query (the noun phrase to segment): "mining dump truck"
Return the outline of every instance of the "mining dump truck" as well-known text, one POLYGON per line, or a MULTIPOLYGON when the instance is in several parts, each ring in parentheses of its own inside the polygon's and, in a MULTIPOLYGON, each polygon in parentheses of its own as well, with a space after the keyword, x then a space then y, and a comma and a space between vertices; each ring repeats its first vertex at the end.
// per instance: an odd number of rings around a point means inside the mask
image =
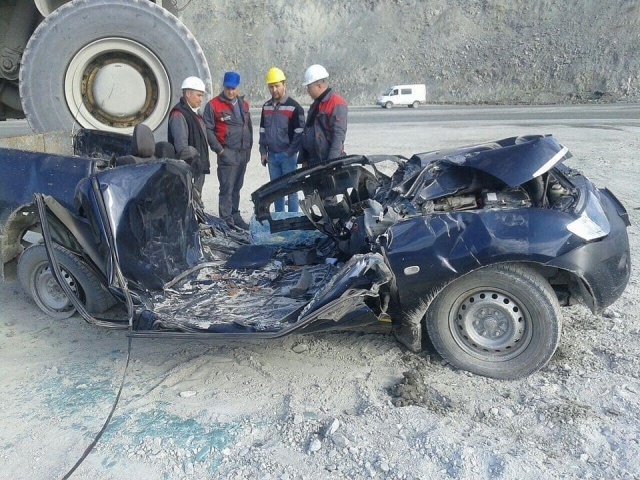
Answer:
POLYGON ((189 75, 199 76, 210 87, 211 79, 207 61, 196 39, 175 15, 175 3, 170 1, 128 0, 0 0, 0 119, 25 118, 34 132, 65 131, 82 128, 131 133, 136 124, 143 122, 155 132, 164 128, 166 116, 179 94, 182 80, 189 75))

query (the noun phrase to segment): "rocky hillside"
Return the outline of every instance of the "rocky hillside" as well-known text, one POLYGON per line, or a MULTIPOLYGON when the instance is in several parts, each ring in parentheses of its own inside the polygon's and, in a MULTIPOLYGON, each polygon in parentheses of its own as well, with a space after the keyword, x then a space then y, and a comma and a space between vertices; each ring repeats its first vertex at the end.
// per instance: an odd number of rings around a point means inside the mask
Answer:
POLYGON ((380 91, 393 83, 426 83, 429 103, 487 103, 506 104, 529 103, 539 104, 602 101, 640 101, 640 3, 635 0, 608 1, 592 0, 306 0, 300 3, 288 0, 173 0, 173 8, 199 40, 208 58, 216 92, 225 69, 236 69, 243 77, 243 90, 250 102, 257 107, 268 94, 264 85, 264 72, 276 64, 288 74, 291 92, 301 100, 307 101, 306 93, 299 85, 304 69, 311 63, 321 63, 329 70, 332 82, 351 104, 371 104, 380 91))

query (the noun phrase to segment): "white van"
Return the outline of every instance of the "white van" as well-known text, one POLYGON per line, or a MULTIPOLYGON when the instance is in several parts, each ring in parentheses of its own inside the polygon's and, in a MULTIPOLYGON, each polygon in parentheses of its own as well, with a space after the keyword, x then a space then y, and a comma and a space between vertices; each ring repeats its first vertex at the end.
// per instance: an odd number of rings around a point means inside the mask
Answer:
POLYGON ((385 108, 390 108, 401 105, 405 105, 411 108, 417 108, 422 102, 422 104, 426 103, 426 85, 422 84, 411 84, 407 85, 396 85, 391 87, 379 96, 375 103, 385 108))

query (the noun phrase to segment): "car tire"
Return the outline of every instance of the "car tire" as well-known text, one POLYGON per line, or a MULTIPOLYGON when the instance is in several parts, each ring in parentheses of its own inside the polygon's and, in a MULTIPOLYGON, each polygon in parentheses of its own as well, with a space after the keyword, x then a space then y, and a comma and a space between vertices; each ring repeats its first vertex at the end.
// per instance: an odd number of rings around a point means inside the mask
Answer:
MULTIPOLYGON (((29 294, 41 310, 51 317, 58 319, 68 318, 77 311, 55 279, 49 263, 44 244, 37 244, 29 247, 22 253, 17 266, 17 274, 20 282, 25 291, 29 294)), ((87 265, 79 258, 58 245, 54 245, 55 254, 64 279, 90 313, 100 313, 105 311, 115 304, 115 299, 102 285, 100 281, 87 265)))
POLYGON ((420 102, 416 101, 414 101, 410 106, 415 109, 419 108, 420 104, 420 102))
POLYGON ((389 101, 384 104, 386 105, 384 105, 386 109, 390 109, 393 108, 393 103, 390 101, 389 101))
POLYGON ((193 36, 179 20, 167 11, 146 0, 75 0, 61 6, 45 18, 30 38, 21 60, 20 79, 20 94, 24 113, 32 129, 37 132, 65 130, 70 132, 75 126, 130 134, 137 123, 145 123, 160 136, 166 131, 166 116, 181 92, 181 83, 187 75, 197 75, 209 86, 211 82, 208 64, 202 50, 193 36))
POLYGON ((530 268, 515 264, 500 264, 476 270, 455 280, 440 291, 429 306, 425 316, 426 328, 431 342, 438 353, 453 366, 476 374, 499 379, 516 379, 535 373, 550 360, 558 345, 561 329, 561 314, 556 295, 546 279, 530 268))

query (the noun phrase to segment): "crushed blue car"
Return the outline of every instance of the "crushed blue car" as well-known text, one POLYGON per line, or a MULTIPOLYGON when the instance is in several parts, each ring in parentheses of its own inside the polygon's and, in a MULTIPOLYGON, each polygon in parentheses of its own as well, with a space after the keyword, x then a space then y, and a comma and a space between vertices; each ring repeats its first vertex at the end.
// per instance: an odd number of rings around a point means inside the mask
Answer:
POLYGON ((128 139, 102 132, 80 131, 74 155, 64 156, 0 148, 0 230, 3 265, 17 260, 17 278, 42 310, 59 319, 79 312, 89 323, 128 330, 131 336, 190 338, 269 338, 331 330, 393 333, 399 342, 414 353, 432 347, 454 367, 498 379, 516 379, 536 372, 552 358, 561 336, 562 307, 580 302, 596 313, 619 299, 631 275, 626 209, 607 188, 597 188, 579 172, 562 164, 572 155, 550 135, 530 135, 404 157, 352 155, 303 168, 264 185, 252 194, 255 211, 249 234, 227 228, 223 222, 203 210, 193 193, 190 167, 182 161, 168 158, 135 159, 123 165, 117 159, 126 154, 128 139), (302 214, 278 215, 270 207, 277 198, 298 192, 302 214))

